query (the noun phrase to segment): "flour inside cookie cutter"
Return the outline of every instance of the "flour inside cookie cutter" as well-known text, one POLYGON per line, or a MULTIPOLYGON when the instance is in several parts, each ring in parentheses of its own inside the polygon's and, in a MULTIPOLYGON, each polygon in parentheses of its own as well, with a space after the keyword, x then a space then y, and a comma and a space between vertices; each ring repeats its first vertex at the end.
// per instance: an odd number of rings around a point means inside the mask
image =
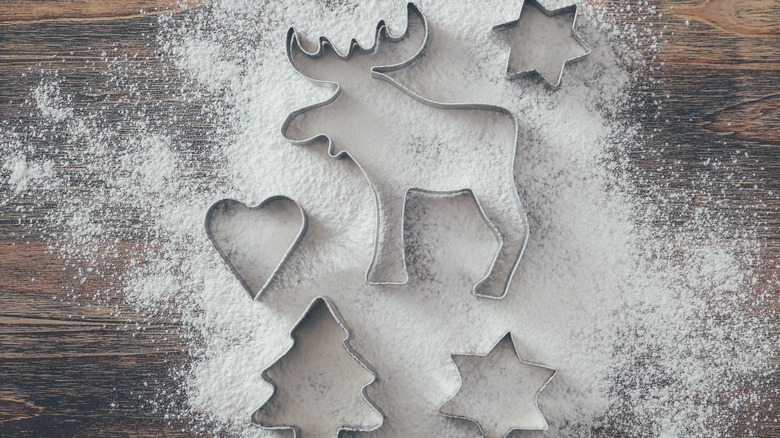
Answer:
MULTIPOLYGON (((548 10, 536 0, 523 0, 520 13, 517 19, 509 22, 498 25, 492 28, 494 35, 510 48, 507 64, 506 74, 509 79, 513 79, 537 74, 552 87, 556 87, 560 85, 565 67, 570 64, 581 59, 590 54, 591 49, 581 36, 575 31, 577 8, 576 4, 553 10, 548 10), (562 56, 561 65, 557 75, 543 73, 539 67, 533 67, 526 65, 519 68, 513 68, 513 54, 518 52, 528 54, 538 62, 545 56, 549 56, 550 47, 529 47, 528 43, 516 48, 500 35, 519 31, 544 33, 546 38, 558 36, 548 28, 533 28, 533 20, 558 20, 560 16, 572 14, 571 36, 578 45, 585 52, 576 54, 571 52, 562 56), (531 28, 526 31, 520 28, 521 21, 524 26, 531 28)), ((521 63, 531 63, 524 58, 521 63)), ((557 45, 562 45, 560 40, 557 45)))
POLYGON ((229 268, 252 299, 258 299, 269 286, 283 267, 307 231, 308 221, 305 211, 297 202, 288 197, 279 195, 268 198, 252 208, 236 200, 226 199, 214 203, 207 211, 204 224, 208 237, 229 268), (236 216, 241 215, 246 223, 230 224, 226 218, 231 215, 236 216), (266 212, 269 216, 262 222, 253 221, 252 215, 257 216, 266 212), (272 258, 267 266, 262 266, 261 261, 265 261, 268 256, 272 258), (283 204, 295 204, 294 208, 283 204), (298 227, 295 221, 299 221, 298 227))
POLYGON ((384 422, 384 415, 366 394, 367 387, 376 381, 376 371, 350 344, 351 332, 332 301, 326 297, 316 297, 289 333, 294 344, 278 359, 261 373, 262 378, 273 386, 273 394, 251 416, 252 424, 267 430, 292 430, 295 437, 338 437, 342 431, 355 432, 368 432, 378 429, 384 422), (359 379, 360 366, 368 377, 363 380, 359 379), (342 348, 331 349, 333 341, 341 343, 342 348), (364 418, 357 420, 353 419, 362 409, 364 418), (333 378, 341 380, 340 384, 333 384, 333 378), (350 367, 356 367, 355 372, 350 367))
POLYGON ((281 128, 281 133, 295 144, 306 145, 321 141, 327 141, 329 156, 336 158, 350 158, 358 165, 371 186, 375 199, 377 224, 373 252, 365 276, 367 282, 374 284, 405 284, 408 280, 404 251, 403 222, 407 192, 412 191, 443 194, 473 193, 484 218, 499 241, 499 247, 484 278, 477 282, 472 291, 475 295, 490 298, 504 298, 528 240, 528 221, 515 186, 514 163, 518 140, 519 121, 509 110, 497 106, 475 103, 446 103, 429 100, 394 79, 390 74, 402 70, 421 58, 428 41, 428 23, 417 7, 409 2, 407 30, 398 37, 390 35, 384 21, 378 23, 373 47, 364 48, 353 39, 346 54, 339 54, 327 38, 319 38, 317 52, 305 52, 295 29, 290 29, 287 36, 288 59, 296 70, 314 82, 334 89, 333 95, 325 101, 289 113, 281 128))
POLYGON ((438 412, 447 417, 470 421, 477 425, 482 436, 488 438, 500 438, 508 436, 513 430, 548 430, 548 425, 538 406, 538 397, 558 372, 553 368, 523 360, 518 352, 513 336, 508 331, 486 354, 473 353, 453 354, 451 358, 461 377, 461 384, 457 392, 439 408, 438 412))

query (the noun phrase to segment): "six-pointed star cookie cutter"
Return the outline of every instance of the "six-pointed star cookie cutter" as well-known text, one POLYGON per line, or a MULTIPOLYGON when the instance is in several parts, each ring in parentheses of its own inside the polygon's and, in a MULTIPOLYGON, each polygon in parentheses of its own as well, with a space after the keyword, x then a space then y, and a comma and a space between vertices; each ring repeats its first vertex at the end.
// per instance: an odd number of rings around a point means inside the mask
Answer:
POLYGON ((250 210, 259 210, 277 201, 288 201, 294 203, 299 210, 301 217, 301 226, 299 231, 294 239, 274 269, 268 276, 261 288, 256 292, 254 292, 243 276, 232 262, 225 251, 216 240, 211 226, 217 213, 222 210, 246 205, 238 201, 231 199, 225 199, 215 202, 207 211, 204 223, 206 231, 208 237, 231 271, 237 278, 242 286, 253 300, 257 300, 266 290, 286 263, 302 239, 306 232, 308 227, 308 218, 302 206, 294 200, 284 195, 276 195, 266 199, 254 207, 246 207, 250 210))
MULTIPOLYGON (((510 117, 514 124, 514 147, 511 156, 511 168, 514 168, 520 125, 517 117, 508 109, 494 105, 475 103, 448 103, 430 100, 420 95, 389 75, 411 65, 423 56, 429 37, 429 26, 426 18, 414 3, 409 2, 407 6, 409 23, 416 17, 422 25, 424 34, 419 49, 408 59, 402 62, 388 65, 371 66, 370 73, 373 78, 387 82, 404 94, 421 104, 440 109, 459 110, 479 110, 496 112, 510 117)), ((475 200, 481 216, 498 241, 499 246, 484 277, 473 286, 472 294, 481 298, 500 299, 505 297, 526 247, 529 236, 529 225, 526 213, 516 189, 512 189, 517 210, 522 218, 523 235, 522 242, 508 260, 504 262, 512 265, 503 282, 500 295, 483 294, 478 292, 479 287, 487 281, 496 268, 506 241, 498 229, 489 218, 476 195, 471 188, 459 188, 451 190, 434 191, 421 187, 407 187, 404 191, 402 212, 405 212, 409 192, 450 196, 464 194, 471 194, 475 200)), ((327 151, 331 158, 348 158, 357 165, 368 182, 374 195, 377 212, 377 232, 371 260, 365 274, 365 279, 368 284, 389 285, 402 285, 408 283, 408 273, 404 253, 401 261, 406 278, 404 282, 370 280, 369 274, 377 262, 381 231, 379 224, 381 207, 377 188, 373 180, 360 163, 346 150, 337 152, 332 139, 326 134, 319 134, 303 140, 291 140, 287 134, 289 126, 296 117, 308 111, 332 104, 337 100, 342 92, 342 88, 337 82, 310 78, 301 72, 311 82, 322 85, 335 85, 335 90, 331 96, 324 101, 295 110, 288 115, 281 128, 282 135, 294 144, 307 145, 326 139, 328 144, 327 151)), ((370 54, 374 52, 381 41, 399 42, 408 36, 410 24, 403 34, 397 37, 391 36, 383 19, 378 23, 373 46, 365 48, 353 39, 346 54, 340 54, 327 37, 319 37, 318 42, 318 50, 313 53, 308 52, 300 45, 300 38, 294 28, 290 28, 287 35, 287 52, 288 60, 295 69, 293 49, 312 59, 316 59, 325 55, 329 49, 342 60, 347 60, 356 54, 370 54)))
MULTIPOLYGON (((553 87, 557 87, 560 85, 566 65, 570 64, 582 59, 591 53, 591 48, 575 30, 577 13, 577 5, 573 4, 562 8, 552 10, 548 10, 536 0, 524 0, 521 6, 521 10, 517 19, 492 27, 494 33, 511 28, 516 27, 521 20, 527 5, 534 7, 547 17, 553 17, 568 14, 573 14, 572 26, 571 27, 572 36, 586 51, 586 53, 565 60, 555 83, 551 81, 536 69, 531 68, 517 72, 511 72, 511 55, 507 62, 506 75, 508 79, 514 79, 528 76, 529 75, 538 74, 542 79, 553 87)), ((508 45, 505 41, 499 40, 503 44, 508 45)))
POLYGON ((296 340, 294 334, 298 328, 319 305, 325 306, 339 326, 343 329, 346 335, 343 341, 343 347, 355 361, 371 374, 373 379, 361 387, 361 395, 366 404, 379 415, 380 420, 378 425, 366 428, 355 425, 343 425, 338 428, 336 435, 343 431, 350 432, 369 432, 379 429, 384 423, 384 414, 379 408, 369 397, 366 389, 377 380, 377 372, 350 344, 352 332, 330 298, 321 295, 313 300, 291 330, 289 336, 293 340, 293 344, 267 368, 262 371, 261 375, 262 379, 272 385, 273 389, 272 394, 266 402, 251 415, 251 423, 266 430, 292 430, 294 438, 301 436, 301 431, 297 425, 266 425, 256 416, 277 390, 276 384, 267 374, 270 368, 295 348, 296 340))
MULTIPOLYGON (((520 362, 527 365, 543 368, 552 372, 550 376, 540 388, 536 392, 534 400, 534 407, 544 422, 543 427, 533 428, 527 428, 517 427, 510 430, 505 436, 506 437, 516 430, 547 430, 549 426, 538 405, 538 398, 540 393, 544 390, 557 374, 557 370, 549 366, 524 360, 519 354, 516 343, 512 334, 509 330, 495 343, 490 347, 486 353, 477 353, 473 352, 465 353, 455 353, 450 356, 450 361, 458 368, 452 357, 452 355, 478 357, 483 358, 489 355, 500 343, 509 338, 515 355, 520 362)), ((446 417, 469 421, 474 423, 478 426, 481 436, 484 438, 484 432, 481 424, 476 419, 463 415, 443 412, 442 410, 450 400, 456 397, 463 383, 463 380, 459 373, 460 383, 457 391, 439 407, 438 413, 446 417)))

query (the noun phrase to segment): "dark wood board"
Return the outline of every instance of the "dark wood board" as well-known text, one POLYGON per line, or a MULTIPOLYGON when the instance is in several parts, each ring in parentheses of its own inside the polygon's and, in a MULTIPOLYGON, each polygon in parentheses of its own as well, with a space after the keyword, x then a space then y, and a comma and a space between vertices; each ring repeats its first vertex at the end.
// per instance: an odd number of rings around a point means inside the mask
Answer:
MULTIPOLYGON (((188 428, 187 421, 170 418, 152 402, 163 386, 175 394, 177 382, 170 372, 172 365, 185 366, 188 357, 177 337, 177 325, 169 320, 151 321, 142 335, 131 336, 133 321, 146 318, 121 303, 122 319, 89 305, 88 298, 78 304, 63 298, 63 286, 74 282, 72 269, 47 250, 46 236, 29 234, 17 223, 22 214, 11 206, 0 207, 0 436, 189 436, 209 433, 188 428)), ((740 183, 727 184, 729 204, 711 207, 735 215, 754 215, 767 225, 757 230, 765 248, 765 260, 777 260, 780 249, 780 66, 780 3, 776 0, 658 0, 650 3, 664 14, 654 25, 667 27, 657 58, 648 60, 653 69, 635 90, 640 103, 631 116, 643 125, 645 142, 632 159, 647 172, 648 180, 668 182, 668 194, 689 186, 708 158, 717 158, 728 164, 714 176, 725 181, 737 174, 740 183), (673 174, 657 169, 665 163, 684 169, 673 174), (732 163, 731 157, 750 157, 732 163), (663 107, 657 118, 656 101, 663 107)), ((0 118, 22 123, 34 116, 24 101, 41 78, 32 73, 39 63, 61 62, 59 68, 74 90, 100 80, 100 72, 89 66, 117 45, 142 57, 153 55, 144 36, 154 31, 154 13, 166 10, 169 0, 6 0, 0 4, 0 118)), ((757 382, 745 382, 745 390, 765 392, 764 401, 750 427, 759 437, 780 437, 780 398, 774 390, 780 386, 780 374, 777 370, 757 382)), ((662 205, 671 224, 684 225, 702 199, 678 197, 662 205)), ((183 116, 193 121, 192 142, 198 143, 198 133, 212 128, 192 114, 183 116)), ((606 2, 626 22, 642 23, 619 7, 625 2, 606 2)), ((87 298, 90 290, 105 287, 98 278, 79 286, 87 298)), ((776 274, 773 262, 761 268, 766 279, 776 274)), ((774 312, 780 311, 780 298, 770 302, 774 312)), ((96 90, 95 101, 108 97, 96 90)), ((736 426, 734 436, 747 436, 736 426)), ((646 188, 650 196, 664 196, 646 188)), ((0 200, 7 188, 0 186, 0 200)), ((39 213, 47 207, 33 209, 39 213)))

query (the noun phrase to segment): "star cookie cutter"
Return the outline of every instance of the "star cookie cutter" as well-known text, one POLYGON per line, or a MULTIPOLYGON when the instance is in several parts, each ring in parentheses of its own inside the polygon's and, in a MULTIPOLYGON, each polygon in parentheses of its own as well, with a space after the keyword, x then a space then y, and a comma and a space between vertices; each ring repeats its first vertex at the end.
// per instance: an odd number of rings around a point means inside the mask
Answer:
MULTIPOLYGON (((289 29, 287 36, 287 54, 289 62, 297 71, 315 84, 336 86, 332 96, 321 102, 298 109, 288 115, 281 127, 282 135, 296 145, 307 145, 326 139, 328 143, 328 155, 333 158, 348 158, 355 162, 369 183, 375 199, 377 227, 371 260, 365 274, 365 279, 369 284, 390 285, 404 285, 409 281, 403 242, 403 218, 406 208, 407 194, 411 191, 444 195, 454 195, 466 192, 473 195, 481 215, 499 242, 499 246, 485 276, 474 285, 471 292, 478 297, 500 299, 505 296, 526 246, 529 235, 528 219, 517 192, 514 172, 520 122, 507 108, 477 103, 447 103, 430 100, 416 93, 389 75, 405 68, 421 58, 428 41, 429 29, 426 18, 413 3, 407 3, 408 23, 405 32, 397 37, 391 36, 384 21, 378 22, 373 47, 363 48, 356 40, 352 40, 347 54, 339 54, 326 36, 318 38, 318 51, 311 53, 304 50, 294 28, 289 29), (330 52, 344 62, 356 56, 379 55, 383 45, 400 42, 409 36, 411 28, 419 23, 422 28, 422 38, 416 51, 400 63, 371 64, 370 78, 390 84, 417 104, 440 110, 438 114, 450 114, 455 111, 494 112, 508 119, 500 119, 507 124, 510 118, 514 129, 511 148, 499 163, 474 162, 467 175, 458 175, 463 180, 467 180, 473 173, 475 181, 491 179, 478 188, 453 185, 433 189, 409 181, 386 185, 390 190, 377 183, 363 163, 347 150, 337 151, 331 136, 318 131, 309 137, 295 138, 290 134, 292 123, 301 115, 335 104, 344 93, 341 83, 334 80, 317 79, 303 71, 297 64, 297 58, 307 62, 321 58, 330 52), (398 280, 371 279, 373 271, 383 261, 389 261, 396 265, 398 280), (510 194, 516 205, 505 209, 502 204, 510 199, 496 193, 510 194), (384 215, 387 208, 401 210, 384 215), (494 293, 482 293, 489 288, 494 293)), ((470 133, 468 139, 484 137, 485 127, 476 128, 480 132, 469 131, 451 122, 446 133, 450 136, 453 126, 470 133)), ((394 163, 407 169, 416 169, 415 161, 408 163, 394 163)), ((415 181, 430 178, 421 172, 415 181)), ((375 100, 373 106, 386 108, 375 100)))
MULTIPOLYGON (((540 388, 535 391, 533 403, 534 414, 537 416, 537 421, 541 420, 541 424, 534 426, 513 426, 500 437, 506 437, 516 430, 547 430, 549 427, 547 422, 538 406, 538 399, 539 395, 547 386, 557 374, 557 370, 549 366, 527 361, 521 358, 518 352, 516 344, 511 332, 506 332, 485 354, 475 353, 459 353, 450 355, 450 360, 458 369, 460 380, 459 389, 439 407, 438 413, 446 417, 469 421, 475 423, 478 427, 482 437, 495 438, 494 435, 486 435, 483 425, 477 419, 458 413, 448 412, 447 405, 457 398, 463 387, 464 381, 460 369, 454 359, 455 356, 460 356, 482 358, 486 358, 495 352, 502 343, 509 343, 515 358, 524 365, 549 371, 551 373, 540 388)), ((491 396, 496 395, 491 392, 491 396)), ((475 404, 479 401, 475 400, 475 404)))
MULTIPOLYGON (((523 17, 523 13, 526 9, 526 4, 530 5, 549 18, 562 15, 573 14, 571 29, 572 36, 577 43, 585 49, 586 53, 563 60, 563 65, 562 65, 556 82, 554 83, 538 70, 533 68, 526 69, 521 71, 512 72, 511 63, 511 50, 513 49, 510 45, 510 54, 507 63, 506 74, 508 79, 515 79, 535 74, 539 76, 552 87, 555 88, 560 85, 566 65, 570 64, 582 59, 591 53, 591 48, 576 31, 577 5, 573 4, 559 9, 549 10, 544 7, 536 0, 523 0, 518 18, 509 22, 497 25, 492 28, 494 35, 502 31, 512 28, 517 27, 523 17)), ((499 38, 502 44, 509 46, 507 42, 499 38)))
POLYGON ((304 210, 300 204, 287 196, 278 195, 270 197, 253 207, 248 207, 239 201, 231 199, 225 199, 218 201, 211 206, 207 211, 204 222, 206 233, 211 242, 231 271, 236 277, 252 299, 257 300, 266 291, 288 260, 290 256, 302 239, 308 228, 308 219, 304 210), (214 235, 212 225, 218 212, 239 207, 244 207, 251 211, 255 211, 260 210, 278 201, 288 201, 294 203, 297 207, 300 213, 301 219, 301 226, 297 234, 278 263, 257 292, 253 291, 247 280, 231 260, 228 253, 221 246, 214 235))
POLYGON ((364 427, 357 425, 341 425, 336 432, 337 437, 343 432, 370 432, 379 429, 384 423, 384 414, 369 397, 367 393, 367 387, 377 381, 377 372, 350 344, 352 333, 343 318, 330 298, 323 296, 319 296, 314 299, 290 331, 289 337, 293 340, 293 344, 268 367, 261 372, 262 379, 272 385, 273 389, 271 396, 251 415, 251 424, 267 430, 284 430, 293 432, 293 438, 299 438, 302 432, 297 425, 271 425, 258 418, 263 408, 278 390, 276 383, 268 375, 268 371, 277 363, 295 348, 297 341, 295 334, 297 330, 319 306, 325 306, 329 313, 346 334, 343 340, 343 347, 355 361, 371 374, 372 379, 361 387, 361 395, 364 401, 379 417, 379 423, 375 426, 364 427))

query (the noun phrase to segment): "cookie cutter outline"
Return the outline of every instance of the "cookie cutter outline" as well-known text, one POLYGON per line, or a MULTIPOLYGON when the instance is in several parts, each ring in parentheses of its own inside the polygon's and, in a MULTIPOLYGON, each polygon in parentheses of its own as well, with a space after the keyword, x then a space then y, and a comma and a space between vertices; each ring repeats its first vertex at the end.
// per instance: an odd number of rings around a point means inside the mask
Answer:
POLYGON ((586 53, 564 60, 558 76, 557 82, 553 84, 548 78, 536 69, 533 68, 516 72, 510 72, 511 52, 513 49, 507 42, 500 38, 496 38, 500 43, 509 47, 510 51, 506 65, 506 77, 511 80, 517 79, 535 74, 542 78, 549 86, 556 88, 560 86, 566 65, 583 59, 593 51, 587 43, 576 31, 577 5, 573 4, 558 9, 548 10, 536 0, 522 0, 521 8, 517 19, 494 26, 491 30, 495 35, 504 30, 517 26, 522 18, 527 3, 534 7, 547 17, 553 17, 570 13, 574 14, 571 27, 572 35, 576 42, 586 50, 586 53))
MULTIPOLYGON (((335 90, 331 96, 324 101, 300 108, 289 113, 282 124, 281 131, 282 136, 293 144, 305 146, 324 140, 328 142, 327 152, 329 157, 339 159, 347 158, 356 164, 368 182, 375 199, 377 227, 371 260, 365 272, 365 282, 374 285, 406 285, 409 281, 406 257, 402 252, 402 262, 405 278, 404 282, 384 281, 370 281, 369 274, 377 260, 380 231, 380 205, 375 185, 361 164, 346 150, 335 153, 334 143, 327 134, 318 134, 303 140, 291 140, 286 134, 289 126, 296 117, 308 111, 329 105, 336 101, 342 91, 341 85, 333 81, 313 79, 305 75, 295 67, 292 50, 293 44, 297 45, 297 50, 312 60, 325 56, 326 45, 342 60, 349 60, 355 53, 369 54, 375 51, 381 41, 399 42, 408 36, 412 17, 417 17, 423 26, 424 34, 420 47, 409 59, 396 64, 372 66, 369 72, 372 78, 387 82, 404 94, 424 105, 441 109, 482 110, 492 111, 512 117, 514 125, 514 144, 510 167, 515 168, 520 126, 519 119, 508 109, 495 105, 476 103, 450 103, 434 101, 423 97, 387 74, 403 69, 416 62, 423 54, 428 44, 429 34, 428 20, 413 2, 407 2, 408 19, 405 31, 398 38, 391 35, 384 20, 379 21, 376 28, 374 42, 371 47, 365 48, 355 39, 351 40, 346 54, 341 54, 326 36, 318 37, 317 51, 313 53, 306 51, 301 44, 301 39, 293 27, 288 30, 286 40, 286 51, 288 60, 295 71, 316 85, 335 85, 335 90)), ((408 195, 410 191, 445 196, 453 196, 469 192, 476 202, 479 213, 498 241, 499 245, 485 275, 475 283, 471 290, 472 294, 478 297, 498 300, 505 297, 527 246, 530 234, 528 217, 517 190, 513 190, 516 206, 523 217, 524 236, 520 249, 498 296, 482 294, 476 290, 489 279, 497 263, 501 249, 506 243, 499 231, 489 219, 478 198, 470 188, 465 188, 448 191, 434 191, 418 187, 407 187, 404 191, 404 196, 402 212, 405 216, 408 195)), ((402 233, 402 247, 406 248, 402 233)), ((406 217, 402 217, 402 228, 406 217)))
POLYGON ((361 387, 361 395, 366 404, 379 415, 380 419, 378 426, 368 428, 364 428, 348 425, 341 425, 335 435, 339 436, 342 431, 349 432, 371 432, 381 428, 384 424, 385 416, 381 409, 371 400, 367 393, 367 387, 376 382, 378 373, 369 362, 364 359, 358 352, 354 350, 350 343, 352 336, 351 330, 342 317, 332 300, 326 296, 317 296, 311 302, 290 331, 289 336, 294 343, 288 348, 275 360, 261 372, 261 378, 273 387, 271 395, 252 413, 250 418, 253 425, 266 430, 293 430, 293 438, 301 436, 301 430, 296 425, 282 426, 267 426, 255 418, 257 414, 273 396, 277 389, 276 383, 267 375, 268 371, 294 348, 296 344, 295 331, 308 317, 318 305, 324 305, 338 324, 346 333, 343 343, 344 348, 352 357, 357 362, 372 375, 372 380, 361 387))
POLYGON ((232 199, 223 199, 218 201, 211 205, 207 211, 204 222, 207 236, 231 271, 237 278, 252 300, 258 300, 261 296, 269 287, 288 260, 293 252, 297 247, 308 229, 308 218, 301 204, 289 197, 284 195, 275 195, 265 199, 254 207, 249 207, 245 204, 239 201, 232 199), (276 266, 270 274, 263 285, 257 292, 253 292, 251 288, 244 277, 230 260, 225 252, 218 243, 211 228, 211 224, 214 219, 214 215, 219 208, 226 204, 230 207, 237 205, 241 205, 251 210, 259 210, 272 203, 281 200, 286 200, 295 204, 298 208, 301 215, 301 228, 293 241, 276 266))
POLYGON ((557 374, 557 370, 549 366, 524 360, 520 355, 518 351, 517 346, 511 331, 508 331, 503 335, 489 348, 487 352, 483 354, 477 353, 456 353, 450 354, 450 361, 458 371, 459 383, 458 388, 453 395, 446 400, 436 411, 441 415, 450 418, 469 421, 475 423, 479 429, 481 437, 485 437, 481 424, 476 420, 467 416, 442 412, 442 408, 450 401, 455 398, 462 388, 463 380, 460 370, 454 360, 453 356, 487 357, 496 347, 508 337, 516 356, 521 363, 532 366, 544 368, 552 372, 551 376, 544 383, 536 392, 534 399, 534 406, 544 422, 544 426, 540 428, 525 428, 519 427, 511 429, 503 436, 505 438, 516 430, 542 431, 550 429, 546 419, 538 406, 538 398, 540 394, 549 384, 557 374))

